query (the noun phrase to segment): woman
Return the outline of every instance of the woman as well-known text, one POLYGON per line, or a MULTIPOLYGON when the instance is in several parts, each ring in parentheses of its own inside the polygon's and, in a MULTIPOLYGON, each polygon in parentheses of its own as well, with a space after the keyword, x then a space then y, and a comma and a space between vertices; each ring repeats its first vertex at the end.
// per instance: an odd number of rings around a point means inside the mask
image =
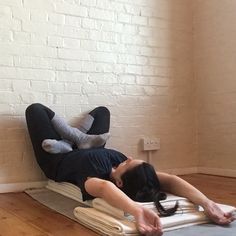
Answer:
MULTIPOLYGON (((187 198, 195 204, 203 207, 206 213, 216 224, 228 224, 234 220, 232 214, 226 214, 220 210, 216 204, 191 185, 185 181, 176 176, 158 172, 150 165, 141 160, 132 159, 115 150, 104 148, 105 142, 109 136, 110 114, 108 109, 104 107, 97 107, 87 115, 78 129, 68 125, 50 109, 43 105, 37 103, 29 106, 26 110, 26 118, 29 132, 37 161, 39 165, 47 177, 56 181, 66 181, 74 184, 81 188, 83 200, 88 200, 97 197, 102 198, 110 204, 127 212, 134 216, 138 230, 143 234, 148 235, 162 235, 162 227, 159 216, 152 211, 143 207, 136 203, 136 201, 149 201, 155 198, 160 199, 160 191, 167 192, 187 198)), ((173 213, 177 206, 169 211, 162 208, 164 214, 173 213)))

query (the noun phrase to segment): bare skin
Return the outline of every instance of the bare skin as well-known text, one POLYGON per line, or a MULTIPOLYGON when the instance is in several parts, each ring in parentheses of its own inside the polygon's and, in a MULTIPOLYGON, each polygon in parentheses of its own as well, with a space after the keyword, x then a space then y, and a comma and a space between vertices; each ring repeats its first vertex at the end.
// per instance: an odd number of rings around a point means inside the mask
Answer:
POLYGON ((205 213, 211 220, 217 224, 221 225, 225 225, 229 224, 235 220, 235 217, 230 213, 225 213, 220 209, 216 203, 210 200, 209 201, 207 205, 206 205, 204 209, 205 213))
POLYGON ((211 220, 217 224, 223 225, 228 224, 235 220, 235 219, 232 214, 226 214, 220 209, 216 203, 206 197, 206 196, 193 186, 184 180, 176 176, 167 174, 165 173, 157 173, 157 175, 160 181, 162 187, 162 191, 170 192, 171 193, 180 196, 182 196, 188 199, 195 204, 203 207, 205 213, 211 220))
MULTIPOLYGON (((125 162, 121 163, 117 168, 112 170, 111 174, 111 178, 114 183, 104 180, 97 178, 89 178, 85 183, 85 188, 88 193, 95 197, 99 197, 103 199, 113 206, 125 211, 129 213, 134 216, 137 228, 142 234, 150 236, 159 236, 163 235, 163 231, 161 223, 159 216, 152 211, 148 209, 142 207, 136 203, 132 200, 125 194, 119 189, 122 185, 121 175, 126 171, 138 165, 144 161, 138 160, 133 160, 132 158, 128 158, 125 162)), ((235 218, 230 214, 225 214, 217 205, 217 204, 209 199, 202 193, 190 184, 180 178, 176 176, 158 172, 157 175, 160 181, 162 189, 161 190, 180 196, 186 197, 195 204, 203 207, 206 215, 214 222, 221 225, 225 225, 231 223, 235 218)))
POLYGON ((137 228, 142 234, 146 235, 150 235, 161 236, 162 234, 162 228, 159 216, 152 211, 148 209, 141 207, 120 190, 116 185, 109 181, 104 180, 97 178, 89 178, 85 183, 85 188, 88 193, 95 197, 99 197, 103 199, 113 206, 125 211, 129 213, 134 216, 136 223, 137 228))

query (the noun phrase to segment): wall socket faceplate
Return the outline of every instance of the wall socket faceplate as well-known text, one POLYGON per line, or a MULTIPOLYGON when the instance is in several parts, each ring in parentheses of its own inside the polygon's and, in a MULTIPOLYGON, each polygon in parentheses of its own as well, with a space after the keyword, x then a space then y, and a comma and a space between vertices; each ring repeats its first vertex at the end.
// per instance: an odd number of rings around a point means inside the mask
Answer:
POLYGON ((160 148, 160 138, 152 138, 146 137, 142 139, 142 150, 144 151, 159 150, 160 148))

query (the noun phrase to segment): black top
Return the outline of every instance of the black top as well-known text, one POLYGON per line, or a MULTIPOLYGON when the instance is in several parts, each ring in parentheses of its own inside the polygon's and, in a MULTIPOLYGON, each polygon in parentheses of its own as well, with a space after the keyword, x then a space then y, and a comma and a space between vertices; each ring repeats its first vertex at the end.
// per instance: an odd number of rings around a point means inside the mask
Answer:
POLYGON ((67 155, 62 161, 59 166, 57 174, 56 181, 66 181, 74 184, 78 186, 81 190, 84 202, 86 200, 94 199, 94 197, 88 194, 85 189, 84 184, 88 177, 95 177, 106 180, 110 180, 110 176, 112 168, 117 166, 128 158, 125 155, 115 150, 103 148, 94 148, 92 149, 87 149, 75 150, 67 155))

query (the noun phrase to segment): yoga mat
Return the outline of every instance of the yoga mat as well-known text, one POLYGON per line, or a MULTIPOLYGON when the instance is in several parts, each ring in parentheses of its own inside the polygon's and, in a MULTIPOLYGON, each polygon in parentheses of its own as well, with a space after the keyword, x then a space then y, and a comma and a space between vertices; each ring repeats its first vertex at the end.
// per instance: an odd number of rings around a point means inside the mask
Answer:
MULTIPOLYGON (((73 211, 75 207, 82 206, 86 207, 86 206, 74 200, 57 193, 45 188, 40 189, 26 190, 25 192, 34 199, 51 209, 75 221, 77 221, 74 216, 73 211)), ((167 232, 164 233, 164 236, 221 236, 236 236, 236 222, 234 222, 227 227, 220 226, 213 224, 205 224, 193 226, 188 227, 167 232)))

